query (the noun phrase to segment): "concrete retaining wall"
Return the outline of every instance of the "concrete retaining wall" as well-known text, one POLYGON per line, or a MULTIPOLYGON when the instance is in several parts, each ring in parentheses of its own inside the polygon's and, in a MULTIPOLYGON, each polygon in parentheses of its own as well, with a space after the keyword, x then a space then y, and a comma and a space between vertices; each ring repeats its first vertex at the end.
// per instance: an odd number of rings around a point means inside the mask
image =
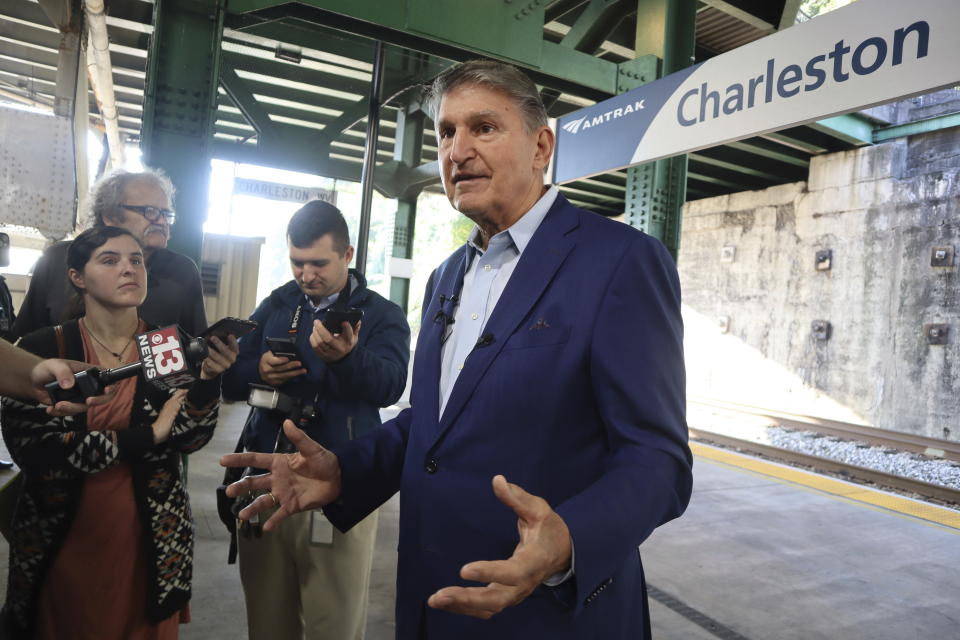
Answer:
POLYGON ((679 264, 686 308, 688 369, 691 396, 704 395, 870 424, 885 428, 960 441, 960 255, 950 267, 931 267, 932 247, 947 246, 960 253, 960 128, 813 158, 807 182, 694 201, 685 205, 679 264), (929 345, 922 327, 927 323, 949 323, 951 332, 946 345, 929 345), (832 250, 831 270, 819 271, 814 267, 817 250, 832 250), (829 340, 814 337, 811 322, 825 319, 832 326, 829 340), (724 334, 718 323, 727 317, 728 331, 724 334))

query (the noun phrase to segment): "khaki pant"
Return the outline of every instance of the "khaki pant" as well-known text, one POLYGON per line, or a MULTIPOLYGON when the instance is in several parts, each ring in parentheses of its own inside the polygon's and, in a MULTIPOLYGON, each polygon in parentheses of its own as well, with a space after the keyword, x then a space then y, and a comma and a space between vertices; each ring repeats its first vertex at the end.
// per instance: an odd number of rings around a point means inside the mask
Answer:
POLYGON ((311 529, 315 528, 314 541, 322 525, 312 522, 312 518, 327 520, 321 511, 296 514, 281 523, 276 531, 262 533, 261 537, 238 535, 239 571, 245 595, 249 636, 250 640, 362 640, 365 631, 370 576, 378 519, 377 510, 345 534, 334 528, 332 544, 311 542, 311 529))

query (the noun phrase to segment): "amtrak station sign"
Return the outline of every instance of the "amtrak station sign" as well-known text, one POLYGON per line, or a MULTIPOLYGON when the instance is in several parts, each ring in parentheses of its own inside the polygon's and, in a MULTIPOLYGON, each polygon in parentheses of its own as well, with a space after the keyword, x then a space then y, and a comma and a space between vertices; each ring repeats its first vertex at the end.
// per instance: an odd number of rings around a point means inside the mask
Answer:
POLYGON ((960 83, 960 0, 861 0, 825 15, 787 29, 559 119, 554 183, 564 182, 717 145, 818 120, 960 83))

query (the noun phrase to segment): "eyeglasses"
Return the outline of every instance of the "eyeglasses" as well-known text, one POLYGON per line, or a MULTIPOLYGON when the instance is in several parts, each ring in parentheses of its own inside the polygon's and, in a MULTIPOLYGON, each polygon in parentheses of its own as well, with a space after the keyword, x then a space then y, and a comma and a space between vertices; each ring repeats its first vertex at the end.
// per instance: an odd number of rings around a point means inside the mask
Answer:
POLYGON ((154 207, 152 206, 141 206, 121 204, 121 207, 138 213, 142 215, 152 222, 157 222, 162 215, 170 225, 174 224, 176 218, 176 214, 174 210, 154 207))

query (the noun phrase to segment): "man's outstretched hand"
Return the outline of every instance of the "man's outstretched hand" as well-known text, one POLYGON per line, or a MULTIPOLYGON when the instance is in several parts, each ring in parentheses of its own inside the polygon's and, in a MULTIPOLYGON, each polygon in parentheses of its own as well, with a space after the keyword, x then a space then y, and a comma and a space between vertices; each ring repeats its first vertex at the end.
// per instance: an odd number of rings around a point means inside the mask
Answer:
POLYGON ((512 556, 505 560, 472 562, 462 567, 460 574, 463 579, 487 584, 482 587, 446 587, 433 594, 428 601, 429 606, 451 612, 487 619, 506 608, 520 603, 539 585, 550 576, 570 569, 572 545, 568 528, 563 520, 544 499, 528 493, 517 485, 508 483, 502 474, 493 478, 493 490, 497 497, 517 514, 520 540, 512 556))
POLYGON ((221 466, 230 467, 269 469, 269 473, 246 477, 228 487, 225 491, 229 497, 236 497, 255 490, 264 490, 269 493, 260 496, 238 514, 240 519, 248 520, 254 515, 276 506, 277 510, 263 525, 263 530, 270 531, 276 528, 282 520, 295 513, 321 507, 339 498, 341 486, 340 466, 337 457, 310 438, 289 420, 283 422, 284 432, 298 452, 290 454, 246 453, 225 454, 220 461, 221 466))
MULTIPOLYGON (((41 403, 51 405, 52 400, 43 385, 56 380, 63 389, 71 388, 75 383, 74 373, 80 372, 90 368, 90 364, 71 360, 55 359, 47 359, 39 362, 31 369, 30 381, 34 398, 41 403)), ((47 408, 48 413, 59 416, 73 415, 85 411, 91 407, 108 403, 113 398, 114 387, 107 387, 102 395, 87 398, 84 403, 77 403, 61 401, 47 408)))

